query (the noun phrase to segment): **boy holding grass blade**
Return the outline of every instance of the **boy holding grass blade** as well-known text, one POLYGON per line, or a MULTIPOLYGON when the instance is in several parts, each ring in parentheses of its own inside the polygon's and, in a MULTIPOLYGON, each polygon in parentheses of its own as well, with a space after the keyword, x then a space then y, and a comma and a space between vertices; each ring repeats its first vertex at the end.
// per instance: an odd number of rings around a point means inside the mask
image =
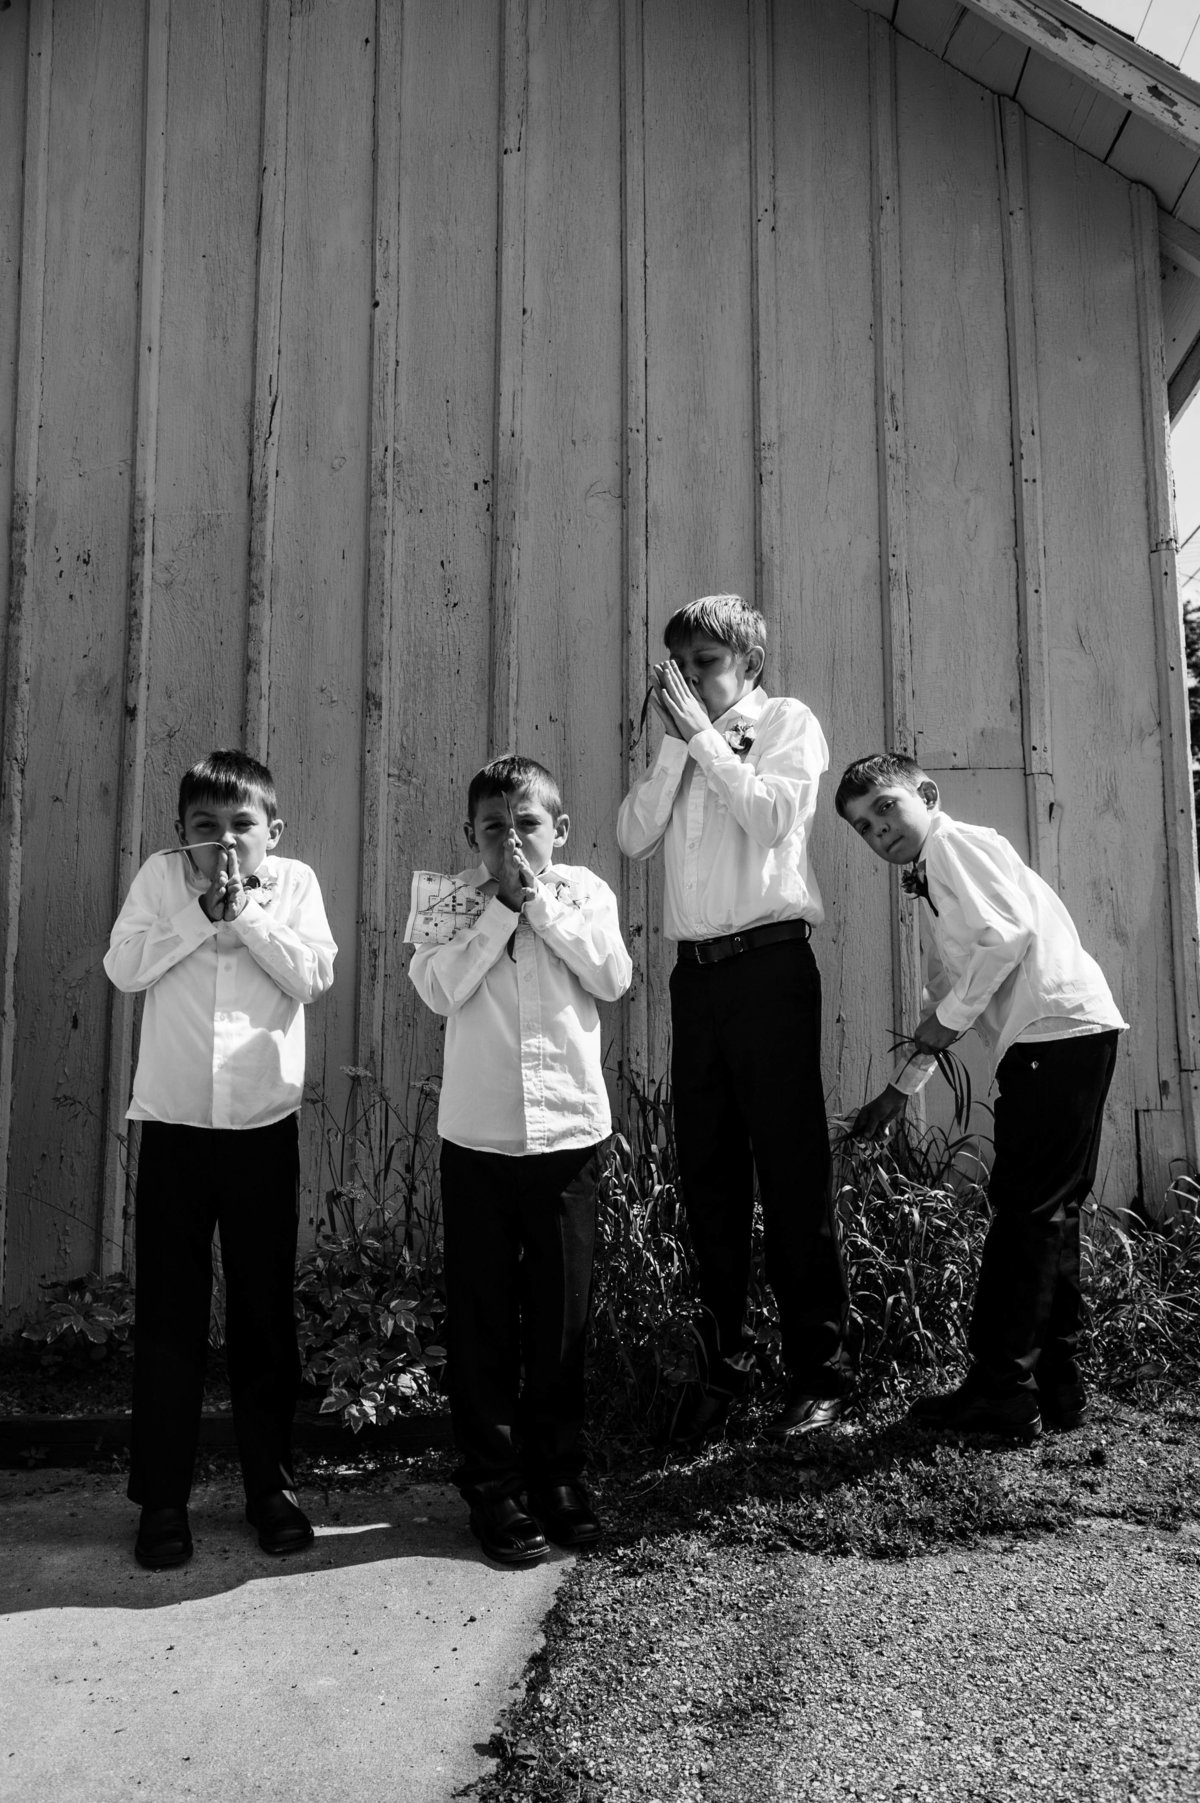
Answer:
POLYGON ((767 1275, 777 1301, 788 1384, 784 1405, 766 1432, 785 1441, 830 1424, 838 1417, 851 1372, 845 1345, 848 1299, 833 1207, 830 1151, 820 1067, 820 979, 809 941, 825 914, 807 850, 827 748, 819 722, 799 699, 768 696, 761 686, 766 632, 763 616, 735 594, 696 600, 673 613, 664 632, 669 658, 655 667, 651 698, 666 730, 656 760, 620 806, 617 841, 628 856, 642 860, 665 848, 665 933, 678 944, 671 979, 673 1108, 684 1204, 699 1268, 702 1365, 671 1431, 676 1443, 694 1446, 723 1429, 731 1404, 745 1393, 754 1356, 744 1333, 756 1175, 762 1204, 767 1275))
POLYGON ((593 1544, 602 1533, 583 1482, 584 1354, 603 1143, 611 1131, 596 1000, 616 1001, 633 975, 610 887, 585 868, 553 864, 570 827, 554 777, 534 760, 510 755, 483 766, 469 785, 465 836, 480 862, 451 881, 418 871, 406 939, 417 944, 408 974, 425 1003, 448 1020, 439 1115, 450 1401, 460 1465, 456 1477, 484 1552, 506 1566, 530 1566, 546 1557, 547 1539, 571 1549, 593 1544))
POLYGON ((179 790, 178 848, 152 855, 137 874, 113 928, 103 967, 119 991, 147 994, 129 1119, 142 1122, 136 1196, 136 1292, 130 1499, 142 1506, 134 1556, 151 1570, 181 1565, 193 1554, 187 1511, 199 1430, 212 1289, 212 1235, 219 1228, 226 1285, 226 1343, 235 1427, 249 1519, 265 1552, 292 1553, 312 1543, 314 1531, 296 1501, 291 1464, 292 1421, 300 1374, 293 1302, 299 1187, 298 1122, 305 1068, 304 1006, 330 989, 335 953, 317 878, 307 864, 273 855, 283 831, 271 771, 239 750, 215 751, 184 774, 179 790))
POLYGON ((996 1433, 1029 1444, 1047 1423, 1065 1429, 1080 1425, 1087 1404, 1076 1357, 1080 1308, 1080 1210, 1096 1175, 1104 1105, 1115 1065, 1118 1034, 1125 1026, 1100 968, 1084 949, 1062 901, 997 832, 953 820, 940 809, 937 786, 910 756, 892 753, 857 759, 844 772, 834 800, 838 811, 878 857, 904 870, 903 888, 919 899, 926 972, 924 1014, 888 1087, 858 1112, 851 1132, 875 1136, 882 1132, 930 1077, 940 1054, 973 1025, 990 1051, 998 1095, 994 1112, 994 1160, 988 1188, 992 1219, 984 1246, 969 1338, 972 1365, 958 1390, 917 1400, 909 1415, 922 1424, 951 1431, 996 1433))

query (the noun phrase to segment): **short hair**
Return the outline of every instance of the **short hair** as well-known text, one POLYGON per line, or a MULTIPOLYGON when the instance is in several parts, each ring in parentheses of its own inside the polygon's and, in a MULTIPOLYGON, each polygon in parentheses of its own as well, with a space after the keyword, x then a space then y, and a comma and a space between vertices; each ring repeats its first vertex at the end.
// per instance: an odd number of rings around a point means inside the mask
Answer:
POLYGON ((274 780, 268 768, 240 749, 214 750, 186 771, 180 782, 178 805, 178 819, 184 821, 188 807, 202 800, 226 805, 248 800, 261 804, 269 822, 278 817, 278 803, 274 780))
POLYGON ((923 767, 908 754, 894 751, 859 758, 847 766, 839 782, 834 798, 835 808, 841 817, 846 818, 846 803, 889 783, 898 782, 914 790, 918 789, 921 782, 929 779, 923 767))
MULTIPOLYGON (((701 597, 676 610, 667 622, 664 632, 664 642, 671 653, 697 635, 703 634, 728 646, 737 653, 743 655, 756 648, 766 651, 767 638, 765 617, 737 594, 720 594, 701 597)), ((757 682, 763 678, 760 670, 757 682)))
POLYGON ((514 753, 490 761, 477 771, 470 783, 467 800, 468 819, 472 824, 481 801, 494 796, 513 796, 529 790, 555 820, 563 813, 563 802, 559 783, 549 770, 534 760, 514 753))

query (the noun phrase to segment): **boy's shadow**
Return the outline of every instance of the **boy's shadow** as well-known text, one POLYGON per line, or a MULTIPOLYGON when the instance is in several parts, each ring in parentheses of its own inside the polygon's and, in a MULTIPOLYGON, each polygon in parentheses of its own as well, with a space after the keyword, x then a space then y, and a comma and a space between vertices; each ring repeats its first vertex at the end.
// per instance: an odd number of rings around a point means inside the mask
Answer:
POLYGON ((480 1563, 480 1550, 468 1530, 465 1509, 455 1491, 439 1485, 392 1486, 372 1491, 330 1488, 306 1491, 301 1499, 317 1534, 311 1549, 282 1559, 264 1554, 243 1515, 244 1501, 239 1484, 221 1480, 196 1486, 189 1511, 195 1550, 192 1560, 175 1570, 145 1571, 132 1557, 138 1510, 124 1498, 124 1476, 78 1472, 0 1473, 0 1536, 6 1548, 0 1579, 0 1613, 59 1608, 151 1609, 219 1596, 256 1581, 305 1579, 319 1584, 324 1574, 344 1573, 355 1567, 409 1561, 480 1563))

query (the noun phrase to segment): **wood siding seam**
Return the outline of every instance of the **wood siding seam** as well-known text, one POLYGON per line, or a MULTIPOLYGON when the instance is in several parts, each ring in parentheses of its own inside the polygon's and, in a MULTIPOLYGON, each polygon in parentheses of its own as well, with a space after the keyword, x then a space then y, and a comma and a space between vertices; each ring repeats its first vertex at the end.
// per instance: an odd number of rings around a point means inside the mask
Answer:
POLYGON ((1182 616, 1178 587, 1161 310, 1157 208, 1148 189, 1135 185, 1130 188, 1136 280, 1152 591, 1157 657, 1173 975, 1187 1154, 1194 1169, 1200 1162, 1200 1091, 1197 1084, 1200 1041, 1200 891, 1197 884, 1197 840, 1191 779, 1182 616))
MULTIPOLYGON (((900 238, 895 32, 874 15, 869 20, 869 82, 871 101, 872 268, 876 367, 876 408, 879 473, 880 557, 886 727, 890 747, 916 753, 910 601, 908 580, 902 288, 900 238)), ((900 908, 898 875, 891 877, 894 1023, 898 1033, 912 1028, 918 1019, 922 992, 919 929, 914 910, 900 908)))
MULTIPOLYGON (((144 59, 143 164, 139 290, 139 342, 135 373, 133 482, 126 640, 125 708, 121 728, 120 806, 114 916, 142 861, 146 741, 152 625, 159 395, 162 327, 171 0, 147 0, 144 59)), ((110 991, 110 1018, 105 1076, 107 1132, 105 1137, 96 1264, 103 1272, 127 1268, 130 1257, 125 1107, 132 1067, 135 997, 110 991)))
POLYGON ((5 678, 3 787, 0 791, 0 832, 4 849, 3 908, 3 967, 0 1011, 0 1296, 5 1293, 8 1201, 14 1091, 16 965, 20 939, 23 860, 24 779, 29 747, 31 666, 31 620, 34 604, 34 557, 42 402, 44 305, 49 166, 50 103, 54 26, 54 0, 30 0, 26 68, 24 152, 17 343, 11 547, 11 577, 5 678))
POLYGON ((751 279, 752 283, 754 439, 758 466, 755 490, 755 556, 756 604, 771 622, 777 622, 781 511, 779 452, 780 432, 777 293, 774 86, 773 60, 774 0, 753 0, 750 13, 751 201, 754 230, 751 239, 751 279))
POLYGON ((489 759, 515 749, 513 738, 519 705, 518 624, 521 537, 518 526, 522 458, 525 320, 525 221, 527 166, 525 139, 529 97, 529 0, 504 0, 502 19, 501 89, 498 218, 495 510, 490 610, 491 682, 488 741, 489 759))
POLYGON ((1045 541, 1033 259, 1030 237, 1028 182, 1024 113, 1013 101, 1000 100, 996 110, 1007 324, 1017 567, 1022 725, 1029 838, 1033 867, 1056 889, 1058 885, 1057 823, 1054 796, 1050 683, 1046 619, 1045 541))
MULTIPOLYGON (((642 0, 622 0, 620 19, 621 91, 621 131, 623 455, 624 510, 622 606, 626 652, 623 677, 624 771, 626 790, 645 769, 648 761, 648 729, 634 746, 650 660, 648 603, 647 274, 645 166, 644 67, 642 0)), ((625 935, 633 953, 634 975, 624 1014, 623 1054, 626 1068, 645 1081, 649 1078, 650 998, 647 972, 660 947, 650 919, 650 871, 646 861, 622 859, 622 911, 625 935)))
POLYGON ((355 1027, 355 1062, 382 1079, 387 933, 391 662, 391 624, 395 563, 395 469, 398 422, 401 111, 400 100, 403 64, 403 9, 385 0, 376 0, 374 112, 373 271, 367 575, 364 632, 359 934, 355 1027))
POLYGON ((250 525, 244 716, 244 746, 264 762, 268 751, 275 504, 282 397, 280 393, 287 149, 289 119, 290 23, 289 0, 266 0, 262 101, 260 202, 258 223, 250 491, 250 525))

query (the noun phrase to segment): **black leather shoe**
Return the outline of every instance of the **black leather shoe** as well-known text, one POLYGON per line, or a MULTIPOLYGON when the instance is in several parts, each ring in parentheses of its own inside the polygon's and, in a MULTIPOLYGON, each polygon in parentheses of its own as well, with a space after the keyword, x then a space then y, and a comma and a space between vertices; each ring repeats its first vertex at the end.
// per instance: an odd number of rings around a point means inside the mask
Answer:
POLYGON ((786 1404, 776 1418, 769 1423, 764 1431, 769 1438, 782 1441, 788 1441, 833 1424, 841 1416, 843 1400, 835 1397, 823 1398, 800 1392, 790 1392, 786 1404))
POLYGON ((593 1545, 601 1538, 603 1529, 582 1486, 568 1483, 529 1493, 530 1512, 537 1518, 547 1539, 562 1548, 577 1549, 593 1545))
POLYGON ((949 1432, 993 1434, 1029 1445, 1042 1434, 1042 1420, 1036 1396, 1021 1392, 1007 1396, 991 1396, 965 1384, 957 1390, 919 1398, 909 1407, 908 1418, 916 1425, 949 1432))
POLYGON ((1087 1418, 1089 1411, 1087 1396, 1081 1384, 1057 1386, 1039 1386, 1039 1407, 1044 1426, 1060 1431, 1071 1431, 1081 1426, 1087 1418))
POLYGON ((247 1521, 258 1529, 259 1546, 267 1553, 280 1556, 302 1551, 313 1543, 315 1536, 310 1522, 294 1501, 283 1491, 276 1491, 247 1503, 245 1512, 247 1521))
POLYGON ((668 1441, 673 1446, 683 1448, 696 1448, 723 1433, 733 1400, 729 1392, 708 1388, 694 1381, 684 1392, 668 1433, 668 1441))
POLYGON ((470 1530, 479 1540, 485 1554, 497 1562, 509 1566, 527 1566, 540 1562, 546 1557, 548 1549, 542 1530, 526 1511, 516 1497, 505 1495, 479 1501, 471 1506, 469 1520, 470 1530))
POLYGON ((135 1558, 145 1568, 154 1570, 178 1567, 192 1558, 193 1546, 186 1508, 175 1506, 142 1509, 134 1548, 135 1558))

